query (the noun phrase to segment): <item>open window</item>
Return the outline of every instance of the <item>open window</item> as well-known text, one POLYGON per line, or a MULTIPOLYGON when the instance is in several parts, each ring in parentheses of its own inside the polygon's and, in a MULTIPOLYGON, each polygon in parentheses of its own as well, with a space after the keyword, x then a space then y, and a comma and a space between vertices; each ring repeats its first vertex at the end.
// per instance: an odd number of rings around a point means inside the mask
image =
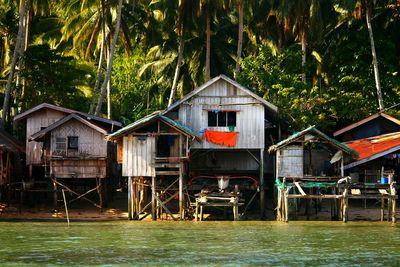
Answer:
POLYGON ((211 110, 213 111, 208 111, 208 126, 211 127, 223 127, 236 126, 236 122, 237 112, 235 111, 231 111, 211 110))
POLYGON ((68 149, 78 149, 79 141, 79 137, 77 136, 68 136, 68 149))

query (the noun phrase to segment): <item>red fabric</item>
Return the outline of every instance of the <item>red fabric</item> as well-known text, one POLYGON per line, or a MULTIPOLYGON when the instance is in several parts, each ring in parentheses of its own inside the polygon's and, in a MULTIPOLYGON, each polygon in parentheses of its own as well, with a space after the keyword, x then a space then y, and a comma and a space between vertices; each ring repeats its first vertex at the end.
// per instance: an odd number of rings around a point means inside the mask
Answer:
POLYGON ((236 140, 238 132, 229 132, 211 131, 206 129, 203 136, 207 141, 213 143, 230 147, 235 147, 236 145, 236 140))
POLYGON ((363 159, 385 151, 400 145, 400 133, 395 133, 393 134, 388 134, 369 138, 352 141, 345 144, 357 152, 358 152, 359 156, 357 160, 363 159))

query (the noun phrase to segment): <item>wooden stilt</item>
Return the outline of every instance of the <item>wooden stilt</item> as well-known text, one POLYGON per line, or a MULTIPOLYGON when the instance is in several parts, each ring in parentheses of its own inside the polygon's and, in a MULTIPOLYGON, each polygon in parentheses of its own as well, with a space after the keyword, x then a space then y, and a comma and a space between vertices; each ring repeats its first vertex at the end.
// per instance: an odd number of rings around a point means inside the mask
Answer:
POLYGON ((157 214, 156 209, 157 208, 156 201, 156 185, 155 176, 152 176, 152 182, 151 186, 152 194, 152 219, 154 222, 157 218, 156 219, 157 214))
POLYGON ((203 221, 204 217, 204 213, 203 212, 204 206, 202 205, 200 205, 200 221, 203 221))
POLYGON ((343 212, 342 216, 343 222, 347 222, 348 218, 348 190, 349 189, 345 188, 343 194, 343 207, 342 214, 343 212))
POLYGON ((288 222, 289 206, 288 205, 288 197, 287 195, 288 193, 286 189, 284 192, 285 210, 285 222, 288 222))
POLYGON ((57 210, 58 208, 57 190, 57 180, 54 176, 53 189, 53 202, 54 210, 57 210))
POLYGON ((260 149, 260 158, 259 165, 260 169, 259 171, 260 189, 260 215, 261 219, 265 219, 265 199, 264 180, 264 148, 260 149))
POLYGON ((184 212, 184 202, 183 185, 183 167, 181 162, 179 170, 179 211, 180 219, 183 220, 184 220, 185 217, 184 212))
POLYGON ((130 175, 128 178, 128 219, 131 220, 133 219, 132 212, 132 200, 133 202, 132 195, 132 178, 130 175))
POLYGON ((199 207, 199 203, 196 199, 195 215, 195 221, 198 221, 198 217, 199 207))
POLYGON ((380 220, 383 221, 384 219, 384 202, 385 200, 382 194, 381 199, 381 205, 380 216, 380 220))
POLYGON ((233 211, 234 221, 238 221, 239 219, 238 204, 239 203, 235 203, 233 206, 233 211))
POLYGON ((102 179, 100 178, 96 178, 96 183, 97 191, 99 198, 99 206, 101 207, 101 211, 102 211, 103 205, 103 196, 102 179))
POLYGON ((276 213, 277 213, 276 217, 277 221, 280 221, 282 217, 281 216, 282 199, 281 194, 281 188, 278 188, 277 197, 277 202, 276 213))
POLYGON ((392 200, 392 223, 395 223, 396 221, 396 182, 392 182, 390 185, 390 193, 392 200))

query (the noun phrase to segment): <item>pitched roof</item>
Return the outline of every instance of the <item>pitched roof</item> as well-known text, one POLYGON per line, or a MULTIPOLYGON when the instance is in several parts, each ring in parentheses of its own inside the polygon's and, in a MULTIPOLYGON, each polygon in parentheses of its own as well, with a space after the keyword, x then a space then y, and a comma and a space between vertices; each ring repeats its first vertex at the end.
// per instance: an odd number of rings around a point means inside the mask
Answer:
POLYGON ((24 119, 30 115, 31 114, 35 112, 45 108, 54 110, 62 112, 68 114, 72 114, 74 113, 79 114, 88 118, 96 121, 113 125, 120 127, 122 127, 122 125, 120 122, 103 118, 89 114, 82 112, 62 107, 46 103, 42 103, 17 115, 14 117, 14 121, 18 121, 24 119))
POLYGON ((333 134, 335 137, 344 133, 357 127, 366 123, 379 117, 382 117, 393 122, 394 123, 400 125, 400 120, 392 116, 382 112, 380 112, 372 115, 359 121, 349 125, 341 129, 334 132, 333 134))
POLYGON ((167 117, 162 115, 160 111, 157 111, 142 118, 109 135, 108 138, 112 139, 116 139, 124 135, 142 127, 159 119, 171 127, 184 134, 193 138, 197 138, 195 139, 200 140, 202 139, 194 133, 190 128, 183 125, 178 122, 171 119, 167 117))
POLYGON ((5 131, 0 129, 0 146, 5 148, 13 152, 24 153, 25 153, 25 149, 23 145, 22 145, 12 136, 5 131))
POLYGON ((208 87, 212 84, 220 80, 223 80, 233 85, 247 94, 251 96, 262 103, 264 105, 270 110, 276 113, 279 109, 274 105, 243 86, 231 79, 224 75, 220 75, 210 80, 191 92, 181 99, 172 104, 170 107, 160 113, 164 114, 163 115, 172 110, 183 103, 184 102, 196 95, 208 87))
POLYGON ((310 135, 319 137, 338 149, 343 151, 350 155, 350 156, 355 157, 357 156, 357 152, 352 149, 345 144, 342 143, 334 139, 327 136, 327 135, 315 128, 315 126, 309 126, 309 127, 305 129, 300 132, 295 133, 286 139, 272 146, 268 149, 269 153, 274 152, 288 145, 301 139, 307 135, 310 135))
POLYGON ((346 142, 347 145, 357 152, 359 156, 356 159, 356 161, 349 164, 344 167, 346 169, 356 166, 375 159, 385 155, 396 151, 400 149, 400 132, 394 132, 396 133, 391 133, 377 136, 358 140, 346 142))
POLYGON ((72 114, 68 115, 52 124, 29 137, 29 141, 33 141, 42 139, 44 136, 56 128, 60 126, 66 122, 72 120, 70 119, 74 119, 82 123, 99 132, 105 135, 108 133, 106 130, 92 123, 86 119, 81 117, 80 115, 72 113, 72 114))

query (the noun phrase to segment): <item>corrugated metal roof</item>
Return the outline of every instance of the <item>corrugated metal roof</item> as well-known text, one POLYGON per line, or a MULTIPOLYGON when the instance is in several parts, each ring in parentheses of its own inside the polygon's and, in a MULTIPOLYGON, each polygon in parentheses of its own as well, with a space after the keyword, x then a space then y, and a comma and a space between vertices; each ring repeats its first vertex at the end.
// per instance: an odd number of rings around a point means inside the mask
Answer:
POLYGON ((185 126, 174 120, 165 116, 161 115, 160 111, 157 111, 144 117, 128 125, 114 133, 107 136, 111 139, 115 139, 139 128, 158 119, 162 120, 162 121, 186 135, 190 136, 199 140, 201 140, 201 138, 194 133, 194 131, 189 128, 190 127, 185 126))
POLYGON ((42 103, 17 115, 14 117, 14 121, 18 121, 24 119, 33 113, 44 108, 55 110, 68 114, 78 114, 86 117, 93 120, 108 124, 113 125, 120 127, 122 127, 122 125, 120 122, 103 118, 89 114, 82 112, 50 104, 46 103, 42 103))
POLYGON ((346 144, 354 150, 358 152, 359 156, 356 160, 362 160, 392 149, 400 146, 400 132, 395 132, 397 133, 392 133, 363 139, 347 142, 346 144))
POLYGON ((309 134, 318 136, 319 138, 323 139, 330 144, 335 147, 345 152, 353 157, 357 157, 357 152, 345 144, 342 143, 334 139, 327 136, 327 135, 315 128, 315 126, 311 126, 299 132, 295 133, 289 137, 287 139, 283 140, 275 145, 271 146, 268 150, 270 153, 273 152, 277 151, 277 150, 294 142, 309 134))

